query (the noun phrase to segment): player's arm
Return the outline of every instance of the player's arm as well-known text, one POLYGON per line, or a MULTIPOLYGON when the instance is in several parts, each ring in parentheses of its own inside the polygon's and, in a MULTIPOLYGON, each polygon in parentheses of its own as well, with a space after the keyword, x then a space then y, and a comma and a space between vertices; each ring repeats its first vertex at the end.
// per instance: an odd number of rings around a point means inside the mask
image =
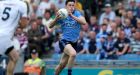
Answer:
MULTIPOLYGON (((82 15, 78 17, 74 16, 70 11, 69 14, 69 15, 79 23, 82 25, 86 25, 87 23, 85 19, 82 15)), ((78 14, 79 14, 79 13, 78 12, 78 14)))
POLYGON ((83 16, 77 17, 72 14, 71 17, 75 19, 76 21, 82 25, 86 25, 87 23, 84 17, 83 16))
POLYGON ((56 18, 49 23, 49 28, 53 28, 55 25, 57 21, 57 18, 56 18))
POLYGON ((60 17, 60 15, 61 14, 57 13, 55 19, 50 22, 49 24, 49 28, 53 28, 60 17))

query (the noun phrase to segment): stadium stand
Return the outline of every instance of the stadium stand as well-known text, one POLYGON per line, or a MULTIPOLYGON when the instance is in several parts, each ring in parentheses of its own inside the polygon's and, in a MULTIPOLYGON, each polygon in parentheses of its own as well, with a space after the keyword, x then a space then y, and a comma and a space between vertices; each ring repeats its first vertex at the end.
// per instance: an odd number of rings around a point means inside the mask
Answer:
MULTIPOLYGON (((77 65, 84 66, 82 65, 87 66, 97 66, 106 65, 111 66, 109 65, 116 66, 122 66, 120 65, 127 66, 136 66, 136 65, 140 66, 140 55, 132 54, 128 54, 120 56, 119 56, 117 60, 96 60, 97 56, 98 55, 90 54, 79 54, 81 55, 77 55, 75 63, 75 65, 77 65)), ((57 65, 58 64, 60 57, 61 59, 61 54, 55 54, 49 59, 44 60, 46 61, 47 66, 49 66, 52 65, 50 66, 57 65)))

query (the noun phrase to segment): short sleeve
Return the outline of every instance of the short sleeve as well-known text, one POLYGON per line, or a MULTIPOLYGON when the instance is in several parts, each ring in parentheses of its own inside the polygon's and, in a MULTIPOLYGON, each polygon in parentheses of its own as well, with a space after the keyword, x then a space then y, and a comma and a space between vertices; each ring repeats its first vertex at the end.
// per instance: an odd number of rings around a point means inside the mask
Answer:
POLYGON ((80 11, 76 10, 75 9, 74 14, 76 17, 81 17, 82 15, 80 11))

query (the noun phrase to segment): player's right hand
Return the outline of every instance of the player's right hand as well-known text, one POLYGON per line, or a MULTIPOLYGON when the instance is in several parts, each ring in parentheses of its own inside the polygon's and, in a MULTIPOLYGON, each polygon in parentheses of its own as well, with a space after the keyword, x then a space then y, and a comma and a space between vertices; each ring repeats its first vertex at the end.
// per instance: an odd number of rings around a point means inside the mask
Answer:
POLYGON ((56 20, 60 19, 61 17, 61 13, 57 12, 56 15, 56 20))

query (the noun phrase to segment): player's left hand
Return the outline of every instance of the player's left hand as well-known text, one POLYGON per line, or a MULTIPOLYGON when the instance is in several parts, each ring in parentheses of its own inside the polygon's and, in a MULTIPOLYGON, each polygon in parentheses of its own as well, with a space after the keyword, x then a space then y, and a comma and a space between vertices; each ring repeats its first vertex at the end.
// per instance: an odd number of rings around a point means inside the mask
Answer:
POLYGON ((68 10, 69 17, 70 16, 72 16, 73 15, 71 10, 68 10))
POLYGON ((72 16, 73 15, 70 11, 69 14, 69 16, 72 16))

